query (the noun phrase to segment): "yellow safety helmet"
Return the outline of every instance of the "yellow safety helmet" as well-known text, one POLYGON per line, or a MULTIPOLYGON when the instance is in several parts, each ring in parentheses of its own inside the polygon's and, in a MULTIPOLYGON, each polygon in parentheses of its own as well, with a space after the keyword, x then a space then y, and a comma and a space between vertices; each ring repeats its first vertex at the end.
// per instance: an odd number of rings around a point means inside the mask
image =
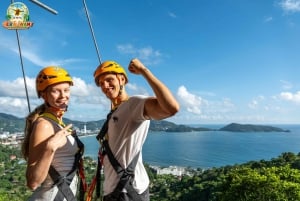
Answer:
POLYGON ((41 92, 45 90, 48 86, 59 83, 64 82, 69 82, 71 86, 72 84, 73 86, 73 82, 71 77, 68 72, 64 69, 60 67, 56 66, 49 66, 44 68, 39 72, 39 73, 36 78, 36 89, 38 97, 40 98, 41 94, 41 92))
POLYGON ((116 62, 114 61, 106 61, 104 62, 98 66, 94 73, 94 77, 96 85, 99 86, 99 82, 98 84, 99 78, 100 76, 107 73, 122 74, 124 75, 126 80, 125 83, 128 83, 128 78, 126 73, 123 67, 116 62))

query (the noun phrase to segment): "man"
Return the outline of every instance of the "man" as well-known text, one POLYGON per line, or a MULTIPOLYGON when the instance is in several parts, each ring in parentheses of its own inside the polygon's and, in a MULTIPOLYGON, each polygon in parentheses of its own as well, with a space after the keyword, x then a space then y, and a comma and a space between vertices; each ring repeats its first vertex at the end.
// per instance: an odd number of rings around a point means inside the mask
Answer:
POLYGON ((104 201, 119 200, 127 199, 137 201, 135 200, 149 201, 149 179, 142 160, 142 155, 141 151, 147 135, 151 119, 156 120, 164 119, 175 115, 179 110, 179 105, 170 91, 165 85, 152 74, 150 70, 143 65, 138 59, 133 59, 129 64, 128 70, 133 74, 142 75, 151 87, 156 96, 148 97, 140 95, 130 96, 126 93, 125 86, 128 82, 128 78, 124 69, 117 63, 113 61, 107 61, 101 64, 95 71, 94 76, 96 85, 100 87, 102 91, 111 102, 111 109, 113 112, 108 122, 108 129, 105 138, 109 147, 104 149, 107 153, 109 148, 113 156, 125 172, 131 176, 129 184, 133 187, 134 191, 138 196, 133 196, 129 188, 125 188, 119 189, 122 193, 118 192, 120 177, 112 164, 110 157, 106 154, 103 162, 104 166, 104 176, 105 178, 103 187, 104 193, 104 201), (130 175, 126 169, 136 159, 133 169, 134 174, 130 175))

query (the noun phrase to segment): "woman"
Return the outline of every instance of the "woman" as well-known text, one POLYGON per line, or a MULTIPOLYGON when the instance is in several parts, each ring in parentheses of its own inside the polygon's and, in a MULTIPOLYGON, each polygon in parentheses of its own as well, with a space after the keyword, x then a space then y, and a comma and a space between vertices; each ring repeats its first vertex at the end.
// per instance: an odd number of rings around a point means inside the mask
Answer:
POLYGON ((33 112, 28 115, 26 119, 25 137, 22 147, 22 152, 27 162, 27 168, 26 172, 27 186, 34 191, 29 200, 40 201, 48 201, 77 200, 76 196, 78 181, 77 171, 79 162, 82 155, 83 145, 76 135, 72 134, 71 125, 65 126, 62 120, 63 114, 67 111, 70 95, 70 88, 73 84, 72 79, 66 70, 60 67, 52 66, 45 68, 40 71, 36 78, 36 89, 38 97, 44 98, 44 103, 36 108, 33 112))

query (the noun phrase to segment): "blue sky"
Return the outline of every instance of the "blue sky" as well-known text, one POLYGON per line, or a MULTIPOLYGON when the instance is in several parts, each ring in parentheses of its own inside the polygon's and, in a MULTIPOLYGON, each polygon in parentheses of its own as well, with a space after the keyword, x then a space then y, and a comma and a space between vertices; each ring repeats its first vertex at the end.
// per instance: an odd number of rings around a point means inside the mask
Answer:
MULTIPOLYGON (((169 87, 181 105, 180 113, 167 120, 180 124, 225 124, 233 122, 240 123, 276 124, 283 123, 299 123, 300 111, 300 0, 184 0, 150 0, 140 1, 108 0, 98 1, 86 0, 87 6, 102 60, 115 60, 126 69, 130 59, 137 57, 160 79, 169 87)), ((36 96, 34 79, 41 68, 50 65, 59 65, 67 69, 73 77, 75 85, 72 89, 71 103, 65 117, 82 121, 99 120, 105 118, 110 106, 109 102, 95 85, 93 79, 93 73, 99 62, 83 4, 81 0, 64 3, 60 1, 39 0, 57 11, 57 16, 28 0, 22 2, 26 4, 30 13, 30 21, 34 22, 34 26, 27 30, 19 30, 19 35, 31 109, 42 103, 36 96)), ((27 116, 28 110, 17 41, 16 31, 0 27, 0 111, 20 117, 27 116)), ((154 95, 144 78, 129 73, 129 83, 126 87, 130 95, 139 94, 154 95)), ((5 15, 11 0, 2 0, 0 7, 1 24, 6 20, 5 15)))

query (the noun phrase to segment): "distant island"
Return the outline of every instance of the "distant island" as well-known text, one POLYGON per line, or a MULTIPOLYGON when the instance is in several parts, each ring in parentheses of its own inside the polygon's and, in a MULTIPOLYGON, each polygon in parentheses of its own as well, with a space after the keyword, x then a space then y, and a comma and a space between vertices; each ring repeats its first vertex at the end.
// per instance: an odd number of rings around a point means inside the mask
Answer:
POLYGON ((290 132, 290 130, 286 130, 276 127, 272 126, 260 125, 244 124, 232 123, 218 130, 223 131, 240 132, 290 132))
MULTIPOLYGON (((277 127, 265 125, 245 124, 232 123, 218 129, 214 129, 202 127, 194 127, 186 125, 179 125, 168 121, 162 120, 159 121, 155 120, 151 120, 149 130, 155 132, 155 131, 159 132, 163 131, 168 132, 183 132, 216 131, 241 132, 290 132, 289 130, 285 130, 277 127)), ((11 115, 3 113, 0 113, 0 132, 8 132, 10 133, 23 132, 25 125, 25 118, 21 118, 11 115)), ((84 128, 92 132, 98 132, 102 126, 105 120, 104 119, 96 121, 80 122, 82 121, 75 121, 65 118, 63 119, 66 124, 72 123, 76 129, 81 130, 84 128)))
POLYGON ((219 129, 213 129, 200 127, 196 128, 183 125, 178 125, 175 127, 170 128, 165 131, 168 132, 183 132, 202 131, 219 131, 238 132, 290 132, 290 130, 284 130, 284 129, 272 126, 265 125, 245 124, 231 123, 219 129))

